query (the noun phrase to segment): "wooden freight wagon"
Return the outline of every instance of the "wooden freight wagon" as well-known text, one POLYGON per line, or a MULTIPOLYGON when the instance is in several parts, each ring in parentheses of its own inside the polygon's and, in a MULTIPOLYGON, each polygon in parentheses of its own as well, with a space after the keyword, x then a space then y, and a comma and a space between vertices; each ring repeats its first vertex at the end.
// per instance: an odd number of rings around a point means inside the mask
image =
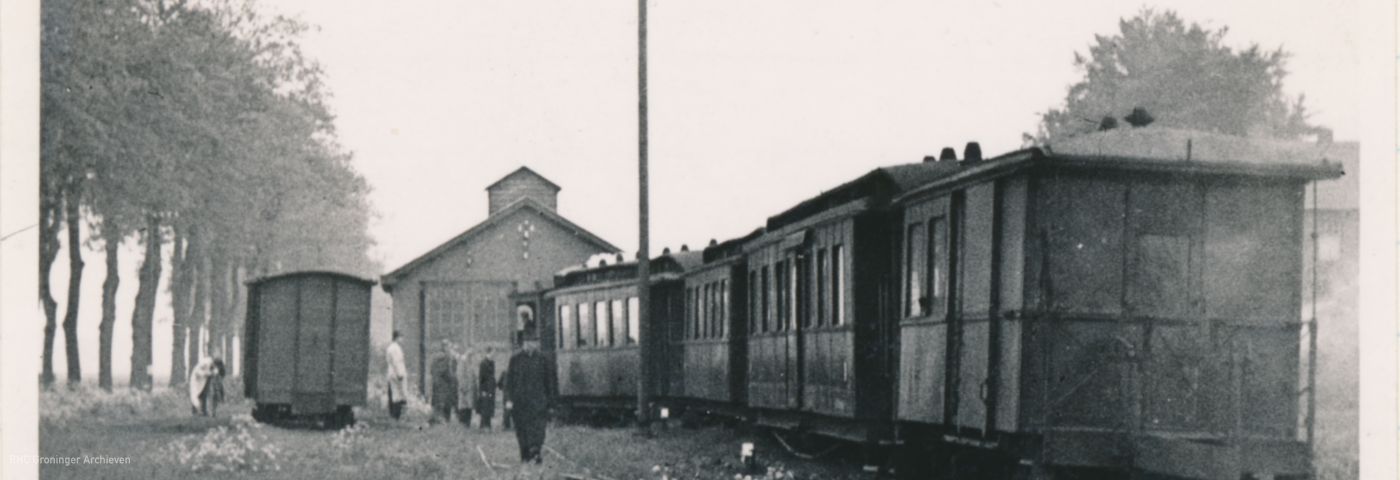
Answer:
POLYGON ((1300 319, 1304 189, 1308 182, 1340 176, 1340 168, 1315 156, 1206 134, 1151 130, 1091 134, 1064 143, 1054 150, 1029 149, 988 160, 963 160, 957 172, 903 196, 900 246, 898 417, 903 438, 917 462, 932 459, 937 472, 960 478, 1008 475, 1016 467, 1032 478, 1050 478, 1082 471, 1147 473, 1174 477, 1237 479, 1249 474, 1291 478, 1309 475, 1308 359, 1300 353, 1309 325, 1300 319))
POLYGON ((258 279, 248 282, 248 304, 243 346, 243 371, 245 375, 245 395, 256 403, 252 415, 258 421, 266 422, 292 417, 319 417, 334 426, 353 424, 353 407, 366 405, 369 357, 370 299, 373 281, 333 272, 295 272, 258 279))

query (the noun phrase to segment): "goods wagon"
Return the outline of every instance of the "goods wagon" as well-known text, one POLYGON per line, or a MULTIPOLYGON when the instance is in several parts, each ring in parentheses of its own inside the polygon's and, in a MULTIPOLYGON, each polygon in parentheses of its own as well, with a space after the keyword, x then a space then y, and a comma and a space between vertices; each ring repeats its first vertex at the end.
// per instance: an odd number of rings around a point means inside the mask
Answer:
MULTIPOLYGON (((567 270, 556 276, 554 288, 545 294, 545 299, 554 306, 552 333, 556 340, 552 346, 556 361, 559 401, 572 411, 583 412, 593 411, 626 412, 634 409, 637 389, 639 355, 637 338, 640 317, 637 293, 637 266, 634 260, 595 267, 567 270)), ((672 255, 669 251, 651 262, 651 335, 658 339, 647 353, 656 366, 651 383, 658 396, 664 396, 673 388, 678 388, 679 356, 670 346, 670 339, 680 334, 678 325, 683 306, 682 274, 700 263, 700 252, 683 251, 672 255)))
POLYGON ((353 407, 366 405, 369 356, 370 290, 375 282, 344 274, 328 272, 295 272, 258 279, 248 282, 248 303, 243 346, 243 371, 245 375, 245 395, 256 403, 252 414, 256 420, 266 422, 292 417, 318 417, 335 426, 353 423, 353 407))
POLYGON ((1028 149, 985 161, 961 161, 957 173, 936 180, 898 198, 899 253, 897 418, 911 458, 949 477, 1009 478, 1017 469, 1031 478, 1071 477, 1076 472, 1132 472, 1173 477, 1237 479, 1250 474, 1290 478, 1310 475, 1310 448, 1302 425, 1313 421, 1299 410, 1306 387, 1299 347, 1307 325, 1300 320, 1304 188, 1309 181, 1337 177, 1341 169, 1317 160, 1239 155, 1247 147, 1229 142, 1213 150, 1197 135, 1193 159, 1187 138, 1170 147, 1116 132, 1070 142, 1059 150, 1028 149))

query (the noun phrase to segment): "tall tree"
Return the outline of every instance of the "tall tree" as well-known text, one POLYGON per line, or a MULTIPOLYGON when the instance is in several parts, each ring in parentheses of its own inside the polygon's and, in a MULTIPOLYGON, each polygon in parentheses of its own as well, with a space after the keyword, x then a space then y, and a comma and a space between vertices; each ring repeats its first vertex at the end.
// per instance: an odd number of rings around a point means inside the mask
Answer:
POLYGON ((1154 125, 1202 130, 1228 134, 1293 138, 1320 131, 1308 123, 1302 95, 1290 99, 1282 90, 1288 55, 1282 48, 1267 52, 1254 43, 1238 51, 1224 44, 1227 28, 1212 30, 1184 21, 1173 12, 1144 9, 1135 17, 1119 21, 1119 33, 1111 36, 1097 35, 1086 56, 1075 52, 1074 63, 1084 76, 1070 87, 1064 105, 1042 113, 1038 134, 1025 136, 1028 141, 1042 141, 1097 130, 1105 117, 1122 118, 1138 107, 1145 108, 1155 120, 1154 125))
POLYGON ((113 228, 104 232, 105 272, 106 276, 102 288, 101 311, 101 318, 99 324, 99 386, 106 391, 112 391, 112 351, 113 331, 117 314, 116 309, 116 295, 120 283, 119 270, 119 252, 122 235, 113 228))

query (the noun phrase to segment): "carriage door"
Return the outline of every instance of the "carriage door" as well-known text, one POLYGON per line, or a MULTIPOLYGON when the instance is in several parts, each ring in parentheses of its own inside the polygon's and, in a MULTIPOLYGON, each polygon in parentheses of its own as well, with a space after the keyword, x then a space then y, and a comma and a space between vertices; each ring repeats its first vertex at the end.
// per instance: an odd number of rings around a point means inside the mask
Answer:
POLYGON ((954 251, 957 294, 954 336, 956 344, 950 351, 958 357, 954 363, 957 388, 951 390, 955 411, 954 422, 958 427, 981 430, 986 427, 990 386, 989 366, 992 352, 999 352, 991 343, 992 297, 992 279, 994 274, 993 253, 996 242, 993 231, 996 220, 994 197, 995 183, 985 183, 967 189, 963 195, 954 195, 954 251))
POLYGON ((332 355, 332 337, 334 304, 333 283, 331 279, 319 276, 305 278, 300 284, 298 295, 298 322, 296 342, 297 347, 295 368, 296 374, 293 397, 293 413, 300 414, 328 413, 334 409, 331 363, 332 355))
POLYGON ((1192 184, 1135 184, 1128 191, 1128 247, 1125 304, 1126 315, 1145 326, 1139 397, 1143 410, 1143 427, 1150 429, 1196 429, 1206 426, 1213 378, 1222 372, 1213 372, 1208 367, 1213 364, 1210 325, 1203 321, 1194 279, 1199 279, 1199 236, 1202 207, 1201 195, 1192 184))

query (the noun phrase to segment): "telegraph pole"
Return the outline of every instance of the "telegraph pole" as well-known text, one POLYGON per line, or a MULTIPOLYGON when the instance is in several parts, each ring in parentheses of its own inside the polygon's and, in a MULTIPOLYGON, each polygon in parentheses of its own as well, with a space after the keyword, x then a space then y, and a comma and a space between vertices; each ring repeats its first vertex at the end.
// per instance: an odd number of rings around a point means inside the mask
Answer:
POLYGON ((646 47, 647 30, 646 0, 638 0, 638 31, 639 155, 638 171, 639 179, 639 238, 637 294, 638 298, 638 340, 639 364, 637 392, 637 417, 639 428, 645 433, 650 433, 649 416, 651 377, 654 373, 648 352, 653 350, 650 325, 649 254, 648 131, 646 47))

